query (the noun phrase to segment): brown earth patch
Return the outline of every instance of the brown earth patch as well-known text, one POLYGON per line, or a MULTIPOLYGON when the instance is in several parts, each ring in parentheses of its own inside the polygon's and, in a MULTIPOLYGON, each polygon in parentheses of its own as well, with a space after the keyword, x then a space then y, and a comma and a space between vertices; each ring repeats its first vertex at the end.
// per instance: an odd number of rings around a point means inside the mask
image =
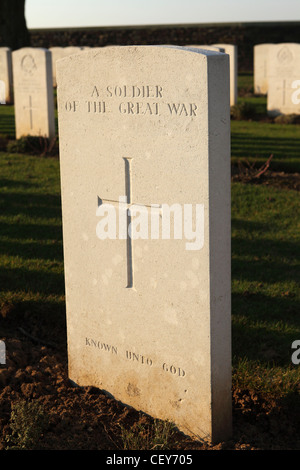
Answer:
POLYGON ((282 171, 280 172, 272 171, 266 168, 267 163, 260 168, 255 168, 254 165, 247 164, 243 164, 232 166, 232 182, 240 182, 254 184, 259 184, 264 185, 271 186, 282 189, 300 191, 300 173, 287 173, 282 171))
MULTIPOLYGON (((76 387, 68 379, 66 345, 65 339, 66 335, 64 320, 54 321, 37 314, 30 314, 30 310, 23 311, 20 306, 4 305, 0 311, 0 337, 6 344, 6 364, 0 366, 0 450, 7 449, 7 440, 12 434, 10 423, 12 405, 24 400, 41 404, 48 418, 48 424, 34 444, 34 449, 51 450, 95 450, 118 451, 123 450, 122 429, 133 430, 137 429, 145 431, 154 424, 152 418, 117 401, 103 391, 93 387, 76 387), (55 337, 55 345, 49 340, 55 337)), ((196 441, 175 430, 169 445, 169 450, 214 450, 299 449, 299 424, 300 420, 299 407, 295 409, 294 401, 285 403, 275 399, 263 397, 253 391, 234 389, 232 394, 233 414, 233 436, 230 441, 211 446, 204 442, 196 441)))

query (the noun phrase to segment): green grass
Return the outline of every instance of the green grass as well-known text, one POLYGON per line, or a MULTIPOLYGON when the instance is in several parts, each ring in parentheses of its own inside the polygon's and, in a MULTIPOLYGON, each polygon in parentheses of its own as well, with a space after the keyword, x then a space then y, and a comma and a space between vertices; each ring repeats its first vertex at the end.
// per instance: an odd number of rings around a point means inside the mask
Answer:
POLYGON ((49 421, 46 413, 42 405, 37 402, 27 402, 23 399, 12 404, 12 409, 10 423, 11 435, 7 438, 8 444, 5 450, 33 450, 37 444, 39 439, 44 431, 47 429, 49 421))
MULTIPOLYGON (((263 122, 260 120, 232 120, 231 125, 231 147, 232 163, 243 162, 249 162, 258 166, 263 165, 272 153, 273 156, 271 167, 274 171, 300 172, 300 125, 292 124, 278 124, 263 122)), ((251 104, 254 108, 258 119, 267 116, 267 98, 264 96, 255 96, 251 95, 253 88, 253 79, 252 74, 246 72, 239 74, 238 81, 238 86, 239 90, 249 90, 251 94, 238 98, 238 104, 245 102, 251 104)), ((13 140, 15 135, 14 106, 0 106, 0 135, 8 135, 13 140)), ((56 111, 56 130, 58 127, 56 111)))
POLYGON ((28 303, 35 305, 38 309, 48 303, 62 304, 64 300, 63 265, 62 254, 62 238, 59 173, 59 165, 57 160, 14 154, 0 153, 0 275, 1 279, 0 292, 0 304, 7 303, 19 304, 28 303))
POLYGON ((232 120, 231 125, 231 154, 233 163, 249 161, 252 165, 254 162, 257 166, 261 166, 268 158, 272 153, 273 157, 271 167, 274 171, 300 172, 300 125, 292 124, 279 124, 264 122, 261 120, 267 117, 267 96, 253 96, 253 74, 244 72, 239 74, 238 79, 238 89, 240 94, 238 100, 238 104, 246 102, 254 107, 256 115, 256 120, 232 120))
MULTIPOLYGON (((300 256, 299 197, 297 192, 272 188, 268 186, 232 183, 232 320, 234 385, 250 387, 279 395, 294 390, 299 380, 299 369, 291 363, 291 343, 300 337, 300 321, 299 317, 300 295, 299 261, 300 256)), ((59 160, 34 156, 0 153, 0 305, 30 306, 31 311, 43 313, 57 311, 57 316, 65 316, 64 282, 59 170, 59 160)))
POLYGON ((245 72, 239 72, 238 79, 238 88, 239 92, 244 91, 246 91, 250 93, 253 92, 253 76, 251 72, 247 72, 243 71, 245 72))
POLYGON ((14 106, 6 105, 0 105, 0 134, 3 135, 7 135, 12 139, 16 138, 15 137, 15 125, 14 110, 14 106))
MULTIPOLYGON (((15 139, 15 125, 14 106, 12 105, 0 105, 0 135, 5 135, 9 136, 10 139, 15 139)), ((55 108, 55 119, 56 133, 58 129, 58 124, 57 111, 55 108)))
MULTIPOLYGON (((291 343, 300 338, 300 289, 299 264, 300 254, 299 195, 296 191, 279 189, 268 186, 232 183, 232 322, 233 344, 233 382, 236 387, 248 387, 278 396, 294 392, 299 382, 299 367, 291 364, 291 343)), ((7 305, 30 306, 32 311, 57 313, 57 317, 65 315, 64 281, 59 166, 58 159, 0 152, 0 306, 7 305)), ((273 153, 272 169, 300 171, 300 125, 286 125, 244 120, 232 122, 232 162, 246 159, 261 165, 273 153)), ((0 106, 0 134, 8 134, 14 138, 13 107, 0 106)), ((239 101, 246 100, 254 105, 258 114, 264 115, 266 107, 266 97, 247 96, 239 101)), ((239 78, 242 87, 251 87, 249 73, 239 78)))
POLYGON ((255 387, 266 388, 270 392, 281 383, 281 389, 288 380, 295 387, 300 377, 298 368, 291 365, 291 345, 294 340, 300 338, 300 321, 299 317, 300 297, 300 235, 299 212, 299 195, 294 191, 281 190, 270 187, 249 185, 234 183, 232 187, 232 306, 233 348, 234 366, 240 381, 245 382, 245 376, 250 383, 255 383, 255 387), (265 381, 265 377, 273 376, 273 381, 265 381))
POLYGON ((145 427, 145 424, 140 423, 136 426, 129 429, 121 428, 121 436, 124 450, 154 450, 161 451, 170 449, 170 443, 174 433, 175 425, 167 421, 162 421, 155 419, 151 427, 145 427))
POLYGON ((294 125, 290 124, 286 125, 253 121, 231 121, 231 136, 232 134, 231 147, 232 163, 237 163, 238 161, 254 163, 259 166, 266 162, 269 156, 273 154, 271 169, 277 171, 296 172, 300 172, 300 125, 294 125))

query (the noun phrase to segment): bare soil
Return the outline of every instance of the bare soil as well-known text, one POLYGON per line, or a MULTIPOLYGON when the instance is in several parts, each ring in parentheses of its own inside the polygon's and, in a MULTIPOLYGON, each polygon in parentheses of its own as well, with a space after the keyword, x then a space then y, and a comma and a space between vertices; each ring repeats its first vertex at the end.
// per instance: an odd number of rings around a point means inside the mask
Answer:
MULTIPOLYGON (((51 314, 49 308, 44 312, 32 309, 30 305, 21 304, 17 305, 5 304, 0 307, 0 338, 6 342, 6 365, 0 365, 0 450, 7 449, 7 439, 11 434, 10 420, 11 414, 11 405, 21 400, 36 401, 42 405, 49 419, 48 424, 34 445, 34 449, 51 450, 106 450, 119 451, 124 449, 122 438, 122 428, 130 430, 138 429, 141 423, 145 430, 154 423, 152 418, 115 400, 104 391, 91 387, 77 387, 68 380, 66 341, 66 328, 64 315, 51 314)), ((251 390, 232 389, 233 418, 233 435, 231 440, 212 446, 204 442, 195 441, 176 430, 169 445, 169 450, 263 450, 272 449, 285 450, 300 449, 300 412, 299 395, 293 399, 284 400, 262 396, 251 390)), ((289 189, 299 189, 300 176, 296 175, 289 176, 284 174, 266 173, 259 180, 259 184, 270 184, 289 189)), ((242 179, 241 175, 236 174, 233 178, 242 179)))

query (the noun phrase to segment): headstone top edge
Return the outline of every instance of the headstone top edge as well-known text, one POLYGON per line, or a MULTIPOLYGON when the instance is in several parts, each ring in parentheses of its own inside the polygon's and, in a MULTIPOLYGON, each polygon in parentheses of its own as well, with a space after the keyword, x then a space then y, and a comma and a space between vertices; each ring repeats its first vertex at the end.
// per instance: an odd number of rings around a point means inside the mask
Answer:
POLYGON ((107 56, 110 54, 118 52, 121 50, 127 51, 141 50, 147 51, 154 50, 163 49, 180 53, 188 54, 192 53, 204 57, 221 57, 227 54, 220 52, 203 49, 184 46, 162 45, 151 45, 147 46, 141 45, 134 45, 132 46, 115 46, 111 49, 102 47, 97 47, 84 51, 80 51, 69 56, 63 57, 57 60, 56 63, 57 68, 63 67, 68 62, 73 61, 80 57, 82 59, 88 57, 93 57, 95 58, 100 55, 107 56))

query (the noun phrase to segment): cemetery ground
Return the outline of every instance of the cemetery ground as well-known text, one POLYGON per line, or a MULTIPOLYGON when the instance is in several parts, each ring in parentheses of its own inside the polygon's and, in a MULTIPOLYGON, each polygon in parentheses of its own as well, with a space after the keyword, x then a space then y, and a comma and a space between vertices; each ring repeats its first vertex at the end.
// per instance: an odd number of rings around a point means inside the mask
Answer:
POLYGON ((297 117, 269 119, 266 114, 266 98, 252 95, 252 75, 245 73, 239 76, 239 104, 232 112, 232 371, 233 436, 230 440, 213 446, 184 436, 169 423, 161 422, 124 405, 102 391, 92 387, 76 387, 68 381, 59 165, 57 141, 50 145, 41 139, 29 139, 18 143, 14 141, 14 106, 0 106, 0 203, 1 207, 0 218, 0 338, 6 344, 6 364, 0 366, 0 449, 37 449, 160 450, 215 450, 299 449, 300 397, 300 366, 292 362, 292 343, 300 338, 299 306, 300 302, 299 251, 300 125, 297 117))

